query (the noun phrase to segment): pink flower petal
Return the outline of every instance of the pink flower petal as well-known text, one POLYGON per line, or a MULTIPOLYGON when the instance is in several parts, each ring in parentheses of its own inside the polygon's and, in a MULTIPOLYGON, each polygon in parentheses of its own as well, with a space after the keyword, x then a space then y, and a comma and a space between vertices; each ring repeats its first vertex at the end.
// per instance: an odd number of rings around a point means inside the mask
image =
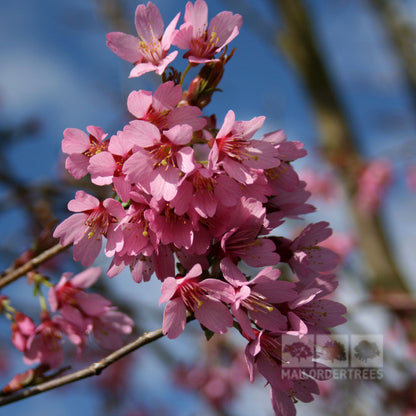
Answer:
POLYGON ((88 135, 83 131, 79 129, 73 128, 68 128, 63 131, 64 138, 62 141, 62 151, 67 154, 78 153, 82 153, 87 150, 90 146, 90 140, 88 135))
POLYGON ((162 329, 164 334, 168 334, 168 338, 173 339, 178 337, 183 331, 186 325, 186 308, 184 304, 180 298, 175 298, 168 303, 165 308, 164 312, 162 329))
POLYGON ((134 36, 120 32, 112 32, 107 34, 107 45, 116 55, 125 60, 131 63, 135 63, 142 59, 142 55, 139 51, 139 40, 134 36))

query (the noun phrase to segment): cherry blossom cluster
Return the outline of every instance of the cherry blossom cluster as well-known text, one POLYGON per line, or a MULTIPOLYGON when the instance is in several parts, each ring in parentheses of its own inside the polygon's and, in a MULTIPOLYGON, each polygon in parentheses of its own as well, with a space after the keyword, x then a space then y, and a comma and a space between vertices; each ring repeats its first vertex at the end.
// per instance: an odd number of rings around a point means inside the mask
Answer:
MULTIPOLYGON (((271 388, 272 402, 276 415, 295 415, 294 400, 310 401, 319 390, 314 379, 283 380, 280 373, 282 362, 281 336, 285 334, 298 335, 328 333, 328 328, 344 323, 345 306, 327 298, 337 286, 333 272, 338 260, 337 254, 319 244, 332 234, 327 222, 310 223, 294 240, 279 235, 279 227, 289 218, 296 219, 316 209, 307 202, 310 194, 291 163, 307 154, 302 143, 288 140, 281 130, 257 136, 265 120, 262 115, 240 122, 232 109, 227 112, 221 125, 217 126, 216 115, 204 115, 202 110, 210 102, 232 53, 227 55, 227 45, 237 36, 242 25, 242 16, 227 11, 221 12, 208 23, 208 7, 203 0, 187 3, 183 23, 177 30, 180 13, 165 28, 159 9, 151 2, 137 6, 135 17, 137 36, 116 32, 107 34, 107 45, 115 54, 134 65, 129 77, 138 77, 150 71, 161 76, 162 82, 156 91, 134 90, 128 97, 126 105, 133 119, 110 138, 100 127, 88 126, 86 132, 73 128, 65 129, 62 149, 67 155, 65 167, 76 180, 88 175, 93 184, 112 187, 115 196, 102 201, 80 190, 67 206, 73 214, 57 227, 54 234, 63 245, 73 244, 73 258, 88 268, 103 248, 104 252, 112 261, 107 273, 112 278, 128 266, 136 282, 148 281, 154 273, 162 282, 160 304, 164 303, 163 332, 170 338, 177 338, 185 328, 188 313, 196 318, 209 337, 211 333, 223 334, 234 326, 247 342, 246 363, 252 381, 256 370, 265 377, 271 388), (171 52, 172 45, 185 51, 188 67, 181 73, 170 66, 177 57, 178 50, 171 52), (202 64, 199 74, 184 88, 187 71, 202 64), (282 264, 287 264, 291 281, 280 279, 282 264), (243 271, 246 266, 260 269, 253 278, 243 271)), ((66 280, 51 292, 52 306, 73 321, 81 319, 76 311, 85 311, 86 303, 82 301, 75 306, 62 303, 66 297, 66 280)), ((89 302, 94 312, 105 304, 89 302)))
MULTIPOLYGON (((37 371, 39 377, 51 369, 56 369, 62 365, 65 357, 64 348, 64 337, 75 346, 79 356, 88 343, 91 334, 99 346, 105 349, 113 350, 123 346, 122 336, 131 333, 134 322, 126 315, 118 310, 109 300, 98 294, 85 291, 96 282, 102 272, 100 267, 92 267, 81 272, 73 277, 71 273, 64 273, 58 283, 54 285, 40 275, 36 275, 35 287, 41 298, 41 321, 37 326, 27 314, 17 310, 10 304, 10 300, 3 294, 0 298, 0 312, 4 312, 11 322, 11 341, 16 348, 23 353, 24 364, 31 365, 36 364, 40 367, 37 371), (43 297, 38 287, 42 284, 49 286, 48 303, 43 297), (45 306, 49 303, 50 311, 45 306)), ((21 379, 21 373, 14 378, 5 391, 12 389, 14 384, 16 389, 23 387, 16 382, 21 379)))

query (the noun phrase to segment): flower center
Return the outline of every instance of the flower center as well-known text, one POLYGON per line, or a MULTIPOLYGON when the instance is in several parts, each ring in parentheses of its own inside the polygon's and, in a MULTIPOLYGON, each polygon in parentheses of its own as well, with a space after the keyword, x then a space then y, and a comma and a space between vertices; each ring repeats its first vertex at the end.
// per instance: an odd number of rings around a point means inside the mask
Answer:
POLYGON ((189 281, 189 280, 180 285, 180 290, 181 296, 188 310, 193 311, 198 308, 203 304, 203 301, 206 296, 205 292, 201 289, 197 281, 189 281))

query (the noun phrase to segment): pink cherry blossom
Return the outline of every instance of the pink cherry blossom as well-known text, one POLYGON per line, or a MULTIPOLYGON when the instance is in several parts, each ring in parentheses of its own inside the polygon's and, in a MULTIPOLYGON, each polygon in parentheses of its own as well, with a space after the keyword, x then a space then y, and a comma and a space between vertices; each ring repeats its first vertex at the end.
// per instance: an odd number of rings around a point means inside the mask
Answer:
POLYGON ((255 174, 250 170, 255 169, 269 169, 278 166, 280 162, 277 158, 277 151, 272 144, 265 141, 255 140, 250 140, 255 133, 264 124, 265 117, 256 117, 249 121, 235 121, 235 114, 231 109, 226 115, 223 125, 212 142, 212 149, 209 156, 209 160, 213 167, 221 166, 227 173, 231 177, 243 184, 250 184, 254 182, 255 174))
POLYGON ((188 272, 185 276, 180 278, 169 277, 162 283, 161 294, 159 304, 168 302, 165 308, 163 322, 163 333, 168 335, 169 338, 176 338, 183 332, 186 322, 186 310, 194 313, 197 320, 208 329, 214 332, 222 334, 226 332, 228 327, 233 326, 233 319, 227 307, 222 301, 231 303, 233 299, 234 295, 232 288, 227 283, 214 279, 206 279, 201 281, 197 278, 202 274, 202 269, 200 265, 196 263, 188 272))
POLYGON ((273 195, 279 195, 281 189, 290 192, 299 187, 299 179, 298 175, 290 163, 307 155, 307 151, 303 149, 303 143, 296 141, 288 141, 285 134, 281 129, 267 134, 262 137, 261 140, 262 141, 272 144, 277 152, 277 157, 280 161, 280 164, 272 168, 265 170, 265 176, 266 176, 273 195))
POLYGON ((184 19, 185 23, 179 28, 172 43, 182 49, 190 49, 185 53, 184 57, 194 64, 216 61, 213 56, 220 51, 238 35, 243 22, 242 16, 238 14, 233 14, 227 11, 222 12, 213 18, 208 27, 208 7, 204 0, 197 0, 194 5, 190 2, 187 3, 184 19))
MULTIPOLYGON (((246 361, 250 376, 250 380, 254 381, 254 373, 256 368, 262 374, 270 385, 272 405, 276 416, 296 416, 296 411, 294 404, 298 400, 305 402, 309 402, 313 400, 312 394, 319 394, 319 388, 315 379, 311 377, 299 379, 282 377, 282 350, 281 333, 275 333, 264 331, 256 331, 256 338, 250 341, 245 350, 246 361)), ((302 368, 306 376, 309 368, 302 368)), ((324 374, 323 378, 329 377, 324 374)))
POLYGON ((200 166, 185 179, 178 188, 178 192, 174 199, 170 203, 175 209, 175 213, 181 215, 192 208, 196 211, 198 215, 204 218, 213 217, 219 204, 221 204, 228 208, 235 206, 239 202, 242 195, 241 187, 238 183, 223 172, 216 172, 211 169, 200 166))
POLYGON ((133 320, 123 313, 112 308, 108 308, 105 312, 92 317, 93 335, 98 344, 103 348, 111 350, 115 350, 123 346, 123 340, 122 336, 130 334, 134 325, 133 320))
POLYGON ((66 157, 65 167, 75 179, 80 179, 88 173, 88 169, 90 158, 99 153, 106 150, 109 142, 104 140, 107 136, 100 127, 92 126, 88 126, 87 129, 89 136, 84 131, 74 128, 68 128, 63 131, 64 138, 62 142, 62 151, 70 156, 66 157))
POLYGON ((300 279, 306 282, 312 279, 322 273, 328 272, 334 269, 339 264, 339 256, 328 248, 319 245, 319 243, 327 239, 333 232, 329 227, 329 223, 323 221, 317 223, 308 225, 290 245, 290 249, 292 255, 288 262, 292 269, 300 279))
POLYGON ((135 24, 138 35, 138 38, 131 35, 120 32, 112 32, 107 34, 107 46, 116 54, 123 59, 129 61, 135 65, 130 73, 130 77, 138 77, 147 72, 155 71, 157 75, 162 75, 166 68, 177 56, 177 51, 168 54, 175 32, 175 28, 179 19, 180 13, 177 14, 164 31, 164 24, 159 9, 152 3, 148 1, 147 6, 141 4, 136 8, 135 17, 135 24))
POLYGON ((149 222, 150 228, 155 232, 158 239, 162 244, 166 245, 172 243, 178 248, 189 248, 191 247, 195 237, 195 230, 191 220, 187 215, 177 215, 174 210, 166 201, 160 200, 161 201, 152 200, 152 210, 147 211, 146 217, 149 222))
POLYGON ((129 193, 130 199, 130 204, 122 218, 119 218, 118 224, 115 229, 118 232, 122 231, 122 245, 115 247, 114 252, 108 253, 111 258, 117 251, 118 256, 131 256, 135 257, 143 253, 149 256, 157 245, 157 238, 153 230, 149 226, 149 222, 146 217, 146 211, 150 209, 150 205, 148 199, 143 194, 133 191, 129 193))
POLYGON ((293 380, 289 379, 282 379, 281 375, 282 353, 281 333, 273 333, 263 330, 261 331, 255 331, 255 338, 250 340, 245 349, 245 355, 251 383, 254 380, 255 370, 256 369, 264 376, 271 387, 279 391, 284 391, 289 392, 293 385, 293 380))
POLYGON ((193 130, 201 130, 206 124, 206 120, 200 117, 202 113, 200 109, 196 106, 184 105, 179 106, 182 96, 182 89, 180 85, 175 85, 171 80, 160 85, 153 94, 149 91, 140 90, 131 92, 128 97, 127 106, 130 113, 140 120, 144 120, 152 123, 157 126, 160 130, 167 130, 177 125, 183 124, 190 125, 193 130))
POLYGON ((306 203, 311 196, 310 192, 305 190, 306 184, 304 181, 299 181, 297 186, 290 191, 285 190, 283 187, 273 191, 278 192, 277 195, 272 197, 266 204, 267 214, 267 218, 269 221, 269 228, 273 229, 283 223, 285 218, 301 219, 300 215, 302 215, 316 211, 316 209, 313 205, 306 203))
POLYGON ((298 296, 287 304, 288 308, 287 316, 292 330, 300 335, 308 333, 316 334, 317 333, 323 334, 329 332, 328 328, 334 327, 346 322, 346 318, 343 316, 347 311, 344 305, 338 302, 326 298, 336 288, 337 283, 333 281, 334 275, 330 275, 327 279, 325 275, 313 280, 307 286, 300 282, 296 285, 299 292, 298 296))
POLYGON ((84 291, 90 286, 95 283, 101 273, 101 269, 97 267, 87 269, 71 278, 71 273, 65 273, 56 285, 50 288, 49 295, 49 301, 52 312, 59 311, 61 315, 54 318, 72 342, 76 344, 81 348, 83 343, 86 343, 86 337, 89 333, 93 332, 95 338, 99 345, 108 349, 115 349, 122 346, 122 335, 131 333, 134 322, 126 315, 116 310, 112 305, 111 301, 96 293, 91 293, 84 291), (77 334, 82 338, 76 339, 77 334))
POLYGON ((108 277, 113 277, 117 275, 127 266, 130 268, 133 280, 138 283, 145 281, 149 281, 154 272, 157 278, 162 281, 166 278, 175 274, 175 260, 172 249, 169 245, 159 245, 153 250, 144 250, 143 254, 132 256, 125 255, 121 256, 116 253, 113 258, 113 260, 107 272, 108 277))
POLYGON ((54 232, 54 237, 59 238, 62 245, 74 244, 74 259, 82 262, 80 263, 87 267, 91 265, 97 256, 102 246, 102 237, 106 236, 108 240, 107 245, 109 249, 122 243, 121 238, 122 238, 121 231, 115 231, 115 226, 116 216, 123 216, 124 210, 119 202, 109 198, 101 202, 97 198, 82 191, 77 191, 75 198, 68 203, 68 209, 75 213, 58 225, 54 232))
POLYGON ((124 129, 129 137, 137 143, 134 154, 124 163, 123 172, 126 176, 128 181, 138 184, 156 199, 170 201, 176 196, 178 187, 186 174, 192 172, 195 167, 195 163, 193 155, 193 149, 189 146, 185 146, 192 140, 192 127, 188 125, 177 125, 165 131, 161 134, 158 128, 152 124, 144 121, 137 120, 130 123, 129 128, 124 129))
POLYGON ((100 295, 95 293, 88 293, 84 290, 91 286, 99 277, 101 273, 101 268, 97 267, 93 267, 85 270, 71 278, 71 273, 64 273, 59 282, 49 290, 49 302, 52 312, 59 310, 62 316, 68 321, 72 323, 82 330, 88 332, 91 328, 91 322, 90 317, 100 315, 106 312, 111 305, 111 302, 100 295))
POLYGON ((234 208, 234 215, 230 217, 226 208, 219 210, 216 218, 226 217, 226 222, 224 223, 214 231, 216 235, 224 230, 224 234, 220 238, 220 244, 222 251, 222 255, 230 258, 235 262, 241 259, 250 266, 255 267, 260 267, 270 265, 276 265, 279 261, 279 255, 275 252, 276 247, 271 240, 264 238, 259 238, 263 225, 267 225, 266 215, 266 210, 260 202, 250 198, 247 199, 243 197, 239 205, 234 208))
POLYGON ((294 380, 292 388, 287 392, 273 388, 270 389, 272 406, 276 416, 296 416, 296 410, 294 404, 297 400, 301 400, 303 402, 310 402, 314 400, 313 394, 319 394, 320 392, 317 382, 314 379, 310 378, 308 379, 294 380))
POLYGON ((235 301, 231 306, 231 310, 240 325, 244 335, 250 338, 254 338, 255 334, 250 321, 251 319, 258 327, 272 331, 277 331, 287 329, 287 320, 274 304, 286 302, 295 298, 298 294, 292 289, 296 286, 293 282, 276 281, 280 275, 280 270, 268 267, 259 272, 253 279, 247 280, 243 274, 235 264, 234 265, 230 259, 226 258, 221 261, 221 269, 226 281, 230 283, 235 289, 235 301))
POLYGON ((34 334, 36 327, 34 323, 31 318, 21 312, 16 312, 14 315, 14 321, 11 326, 11 330, 12 332, 11 336, 11 340, 14 345, 19 351, 24 352, 26 349, 28 338, 34 334))
POLYGON ((36 328, 33 334, 28 339, 24 357, 24 362, 28 365, 36 363, 48 365, 51 369, 59 367, 63 363, 64 357, 64 352, 62 342, 63 333, 61 327, 55 320, 50 318, 49 314, 45 311, 42 316, 42 322, 36 328))
POLYGON ((123 202, 126 202, 130 199, 129 194, 132 189, 132 187, 130 183, 126 181, 125 175, 122 170, 124 162, 131 156, 133 146, 135 145, 134 141, 130 140, 130 136, 125 133, 125 128, 121 131, 119 131, 109 139, 108 149, 93 156, 90 160, 88 171, 91 176, 91 181, 95 184, 102 186, 104 185, 113 184, 115 190, 123 202))

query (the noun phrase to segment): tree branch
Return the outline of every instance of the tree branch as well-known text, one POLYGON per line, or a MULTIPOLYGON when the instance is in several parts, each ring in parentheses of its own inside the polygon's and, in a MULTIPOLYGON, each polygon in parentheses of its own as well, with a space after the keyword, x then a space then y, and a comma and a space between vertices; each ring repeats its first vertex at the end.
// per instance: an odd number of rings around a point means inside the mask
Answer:
POLYGON ((56 255, 70 246, 63 246, 59 243, 48 249, 43 252, 16 269, 10 271, 5 273, 0 279, 0 289, 11 283, 27 273, 56 255))
MULTIPOLYGON (((107 367, 130 353, 164 336, 161 327, 159 329, 145 333, 132 342, 122 347, 99 361, 92 364, 85 368, 52 380, 47 381, 18 392, 0 398, 0 406, 2 406, 31 397, 44 392, 93 376, 98 375, 107 367)), ((187 323, 193 320, 195 316, 192 315, 187 317, 187 323)))

